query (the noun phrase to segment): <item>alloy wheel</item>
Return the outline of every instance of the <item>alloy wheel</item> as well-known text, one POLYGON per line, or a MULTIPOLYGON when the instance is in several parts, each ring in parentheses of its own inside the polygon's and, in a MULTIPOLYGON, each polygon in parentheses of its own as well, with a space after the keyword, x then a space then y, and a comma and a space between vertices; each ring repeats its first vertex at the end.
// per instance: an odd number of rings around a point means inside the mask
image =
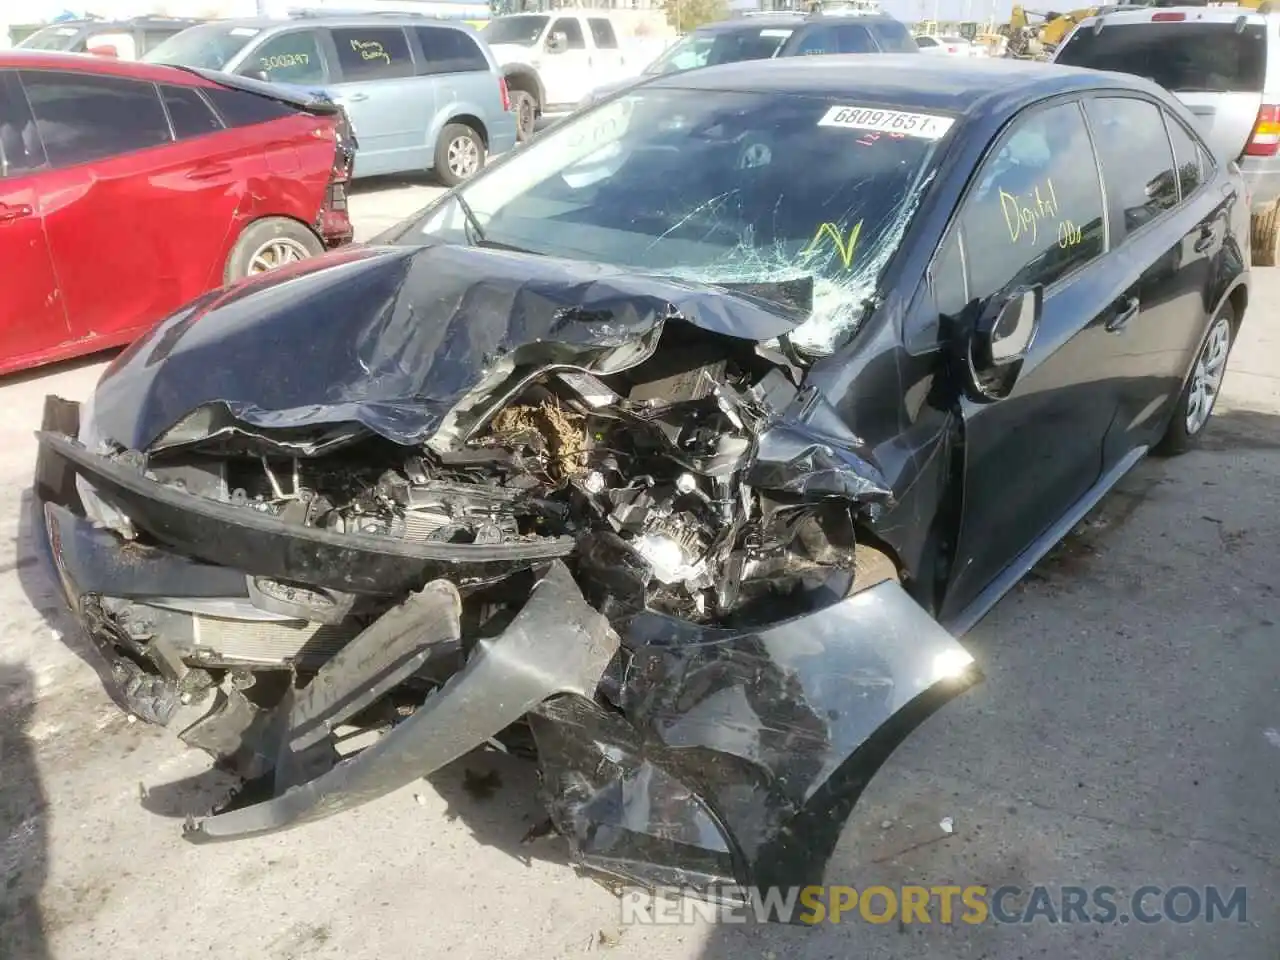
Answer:
POLYGON ((1220 316, 1214 323, 1194 367, 1187 400, 1185 426, 1187 434, 1193 436, 1200 431, 1208 420, 1220 390, 1224 378, 1231 341, 1231 329, 1229 319, 1220 316))
POLYGON ((309 252, 302 244, 295 240, 285 237, 271 240, 259 247, 250 259, 248 271, 249 275, 260 274, 287 264, 296 262, 309 258, 309 252))
POLYGON ((479 169, 480 161, 480 147, 472 136, 459 136, 449 142, 447 155, 449 171, 456 177, 462 179, 468 178, 479 169))

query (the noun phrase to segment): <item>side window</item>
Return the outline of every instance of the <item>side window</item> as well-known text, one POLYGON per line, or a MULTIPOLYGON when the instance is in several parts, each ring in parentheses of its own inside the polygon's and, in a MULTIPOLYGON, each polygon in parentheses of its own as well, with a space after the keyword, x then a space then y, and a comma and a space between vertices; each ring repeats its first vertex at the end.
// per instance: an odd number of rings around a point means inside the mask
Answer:
POLYGON ((46 162, 43 148, 16 73, 12 71, 0 71, 0 177, 13 176, 41 168, 46 162))
POLYGON ((400 28, 343 29, 331 29, 344 81, 351 82, 396 78, 410 76, 415 72, 406 36, 400 28))
POLYGON ((834 28, 837 41, 837 49, 839 53, 873 53, 878 52, 877 46, 869 30, 861 24, 843 24, 834 28))
POLYGON ((930 272, 930 278, 938 314, 942 316, 955 317, 962 313, 969 300, 962 251, 959 239, 959 231, 952 231, 951 235, 939 251, 930 272))
POLYGON ((297 84, 325 82, 327 72, 317 33, 311 29, 280 34, 270 37, 253 51, 237 72, 251 76, 265 74, 268 81, 297 84))
POLYGON ((21 71, 20 75, 50 164, 55 167, 63 167, 160 145, 171 141, 168 121, 154 84, 120 78, 48 71, 21 71))
POLYGON ((579 20, 575 18, 561 17, 553 23, 550 34, 558 33, 565 33, 567 40, 566 49, 585 49, 585 42, 579 20))
POLYGON ((1131 234, 1178 202, 1178 188, 1171 147, 1160 110, 1155 104, 1134 98, 1108 97, 1086 101, 1086 111, 1092 128, 1106 188, 1109 206, 1122 211, 1125 233, 1131 234))
POLYGON ((242 127, 271 121, 293 115, 299 111, 286 104, 268 97, 219 86, 210 88, 204 91, 227 127, 242 127))
POLYGON ((489 63, 472 37, 460 30, 444 27, 423 26, 414 28, 426 60, 420 72, 426 74, 434 74, 489 70, 489 63))
POLYGON ((1078 102, 1070 102, 1032 112, 1016 121, 984 163, 960 216, 971 297, 981 300, 1019 285, 1049 284, 1066 277, 1105 251, 1104 211, 1100 184, 1089 136, 1078 102))
POLYGON ((196 89, 189 87, 162 85, 160 88, 162 97, 170 118, 176 138, 182 140, 214 132, 222 129, 222 123, 196 89))
POLYGON ((612 24, 609 20, 601 18, 589 18, 588 23, 596 47, 600 49, 618 49, 618 44, 612 24))
POLYGON ((1172 145, 1181 197, 1186 198, 1196 191, 1208 174, 1201 166, 1201 151, 1195 140, 1182 124, 1170 114, 1165 113, 1165 120, 1172 145))
POLYGON ((838 52, 839 46, 834 29, 830 27, 814 28, 805 35, 796 51, 796 56, 834 54, 838 52))

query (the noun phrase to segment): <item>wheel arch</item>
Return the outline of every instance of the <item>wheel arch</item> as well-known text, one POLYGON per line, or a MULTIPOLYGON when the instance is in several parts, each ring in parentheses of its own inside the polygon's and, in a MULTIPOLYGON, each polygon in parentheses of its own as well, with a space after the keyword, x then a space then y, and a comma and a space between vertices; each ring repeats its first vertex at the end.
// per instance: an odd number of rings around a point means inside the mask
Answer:
POLYGON ((546 99, 544 87, 538 72, 526 64, 511 64, 503 67, 503 75, 509 90, 522 90, 533 95, 536 102, 535 109, 537 114, 541 114, 546 99))

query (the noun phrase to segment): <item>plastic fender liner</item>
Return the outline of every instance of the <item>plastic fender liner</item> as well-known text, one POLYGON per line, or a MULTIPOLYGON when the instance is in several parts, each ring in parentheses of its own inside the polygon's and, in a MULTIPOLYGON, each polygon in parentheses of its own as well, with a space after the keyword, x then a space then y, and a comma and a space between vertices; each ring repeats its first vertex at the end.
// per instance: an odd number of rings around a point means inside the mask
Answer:
POLYGON ((621 716, 599 705, 568 697, 542 704, 531 716, 552 819, 586 869, 643 884, 729 883, 742 888, 820 884, 827 861, 863 788, 900 742, 931 713, 981 678, 969 653, 893 581, 886 581, 813 613, 762 628, 741 630, 707 628, 647 612, 636 617, 622 640, 632 656, 618 694, 621 716))
POLYGON ((39 432, 40 446, 65 459, 119 507, 135 525, 160 542, 187 555, 253 575, 300 582, 346 592, 389 595, 410 592, 433 578, 494 577, 518 572, 545 561, 570 554, 575 546, 572 537, 549 538, 531 543, 492 545, 408 542, 370 534, 335 532, 288 523, 254 510, 204 498, 148 479, 139 471, 92 453, 79 443, 56 433, 39 432))
MULTIPOLYGON (((274 832, 317 820, 373 800, 431 773, 492 738, 548 698, 565 692, 592 697, 601 676, 617 651, 618 639, 604 618, 587 605, 564 563, 555 560, 534 587, 529 601, 506 630, 496 638, 481 640, 462 670, 426 698, 418 710, 369 747, 326 772, 271 799, 188 823, 183 834, 194 843, 214 842, 274 832)), ((356 686, 351 677, 343 679, 346 687, 356 686)))

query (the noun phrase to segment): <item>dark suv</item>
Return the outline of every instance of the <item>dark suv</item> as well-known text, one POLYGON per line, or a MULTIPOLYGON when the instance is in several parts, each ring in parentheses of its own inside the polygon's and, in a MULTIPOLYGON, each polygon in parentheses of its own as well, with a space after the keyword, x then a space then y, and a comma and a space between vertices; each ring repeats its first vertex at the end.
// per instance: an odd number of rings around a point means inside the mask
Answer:
POLYGON ((20 48, 53 52, 91 53, 114 57, 125 60, 137 60, 152 49, 183 30, 202 22, 201 20, 158 17, 138 17, 121 20, 107 20, 94 18, 59 21, 35 31, 16 45, 20 48))
POLYGON ((799 14, 755 15, 708 24, 688 33, 642 71, 640 77, 602 85, 592 90, 579 106, 584 105, 645 78, 700 67, 740 61, 811 55, 859 53, 919 53, 919 48, 904 24, 888 15, 870 14, 824 14, 820 12, 806 16, 799 14))

